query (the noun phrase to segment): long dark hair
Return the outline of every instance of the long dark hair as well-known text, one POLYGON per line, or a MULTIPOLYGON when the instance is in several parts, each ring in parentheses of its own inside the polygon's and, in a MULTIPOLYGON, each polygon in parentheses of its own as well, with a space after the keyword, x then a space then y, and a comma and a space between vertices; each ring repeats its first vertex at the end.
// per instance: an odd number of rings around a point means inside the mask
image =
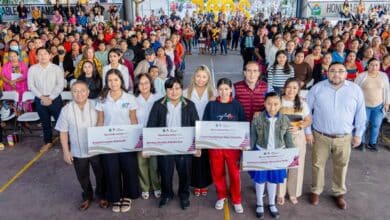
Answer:
MULTIPOLYGON (((279 64, 277 60, 278 56, 282 54, 286 56, 286 58, 287 56, 288 58, 287 53, 285 50, 281 50, 277 51, 277 52, 275 56, 275 60, 273 66, 271 67, 275 70, 278 64, 279 64)), ((286 75, 290 74, 291 70, 291 68, 288 62, 288 60, 286 60, 286 62, 283 67, 283 71, 286 75)))
POLYGON ((112 48, 108 53, 107 60, 108 58, 108 64, 109 64, 111 63, 109 57, 111 53, 114 53, 118 55, 119 56, 119 60, 118 63, 121 64, 122 64, 122 53, 120 49, 118 48, 112 48))
POLYGON ((155 93, 155 89, 153 81, 150 75, 146 73, 142 73, 138 75, 137 75, 134 80, 134 94, 137 98, 140 95, 139 84, 142 77, 146 77, 149 80, 150 84, 150 91, 153 95, 155 93))
POLYGON ((109 76, 114 74, 114 75, 118 76, 121 82, 121 87, 122 91, 127 92, 122 74, 119 70, 115 69, 109 69, 107 73, 104 80, 105 80, 105 86, 104 86, 102 91, 99 97, 100 100, 104 101, 107 97, 108 93, 109 93, 110 89, 108 86, 108 78, 109 76))
MULTIPOLYGON (((293 77, 295 78, 291 78, 287 79, 284 85, 283 91, 287 91, 286 90, 287 86, 291 83, 293 82, 297 83, 298 87, 298 92, 294 99, 294 112, 298 112, 302 111, 303 108, 301 100, 299 95, 300 89, 300 82, 297 78, 293 77)), ((285 96, 285 92, 284 92, 283 96, 284 94, 285 96)))
POLYGON ((103 81, 102 80, 98 72, 97 71, 94 63, 88 60, 85 60, 83 64, 81 69, 81 73, 78 79, 84 81, 86 81, 86 74, 83 69, 84 65, 87 63, 91 64, 93 69, 92 72, 92 80, 94 84, 99 84, 103 81))

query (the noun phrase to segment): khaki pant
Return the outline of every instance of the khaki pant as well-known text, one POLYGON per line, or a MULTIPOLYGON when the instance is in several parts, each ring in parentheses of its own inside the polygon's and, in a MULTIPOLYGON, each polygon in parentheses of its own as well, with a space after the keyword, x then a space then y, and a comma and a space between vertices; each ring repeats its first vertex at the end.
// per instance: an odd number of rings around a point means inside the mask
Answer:
POLYGON ((138 152, 138 174, 140 182, 140 185, 142 192, 148 192, 152 190, 159 190, 161 189, 159 177, 157 170, 157 158, 155 157, 145 158, 142 156, 142 152, 138 152))
POLYGON ((299 150, 299 164, 297 168, 293 168, 288 170, 288 176, 285 180, 283 184, 278 184, 278 197, 285 197, 286 193, 286 188, 290 197, 298 197, 302 195, 302 189, 304 172, 304 168, 306 149, 306 140, 305 135, 303 130, 296 132, 296 134, 292 134, 293 140, 295 145, 299 150))
POLYGON ((344 195, 347 191, 345 181, 346 183, 346 177, 351 150, 351 144, 352 136, 348 135, 342 138, 330 138, 322 135, 314 131, 314 144, 312 154, 312 187, 311 192, 317 194, 321 194, 323 190, 325 182, 324 180, 326 163, 329 156, 330 155, 332 159, 333 163, 332 191, 334 196, 344 195))

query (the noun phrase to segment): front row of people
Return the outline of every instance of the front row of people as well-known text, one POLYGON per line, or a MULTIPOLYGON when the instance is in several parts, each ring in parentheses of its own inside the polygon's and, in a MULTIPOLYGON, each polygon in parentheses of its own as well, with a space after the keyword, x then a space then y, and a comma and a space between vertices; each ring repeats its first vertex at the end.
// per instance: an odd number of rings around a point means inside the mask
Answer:
MULTIPOLYGON (((199 195, 201 189, 205 196, 211 181, 215 184, 217 195, 216 209, 221 210, 229 194, 236 213, 243 213, 241 202, 240 164, 241 150, 198 150, 195 155, 170 155, 145 158, 142 153, 130 152, 96 155, 89 155, 86 137, 87 127, 98 126, 141 124, 146 127, 176 127, 195 126, 195 121, 199 120, 196 104, 183 96, 183 85, 179 79, 169 78, 165 83, 166 95, 162 97, 155 93, 152 80, 148 74, 139 74, 135 80, 135 97, 127 93, 121 73, 113 68, 107 72, 105 85, 95 107, 88 99, 89 91, 86 83, 79 81, 73 84, 71 89, 74 99, 61 112, 56 127, 59 131, 64 154, 64 159, 69 165, 73 163, 83 191, 83 202, 79 208, 83 210, 88 208, 93 198, 92 188, 89 178, 89 164, 93 168, 97 183, 96 194, 99 198, 99 205, 104 208, 108 206, 108 200, 112 205, 112 212, 126 212, 130 210, 132 200, 141 196, 145 199, 149 198, 149 192, 153 191, 155 197, 160 198, 159 207, 161 208, 167 205, 173 197, 173 174, 175 165, 179 178, 179 191, 180 205, 183 210, 189 207, 190 186, 195 187, 194 195, 199 195), (226 169, 229 173, 230 191, 227 187, 226 169), (203 169, 209 165, 211 169, 203 169)), ((299 169, 293 170, 253 171, 249 173, 255 184, 256 194, 256 216, 264 219, 263 195, 266 184, 268 193, 268 210, 273 218, 280 217, 275 203, 282 204, 287 190, 291 202, 296 204, 302 190, 304 158, 306 147, 304 129, 310 130, 311 119, 310 112, 318 107, 315 97, 309 96, 312 108, 299 98, 299 81, 290 78, 285 84, 283 98, 272 92, 265 95, 265 111, 256 114, 251 124, 251 150, 265 150, 298 147, 300 154, 299 169), (276 191, 279 183, 279 192, 276 191)), ((225 77, 217 82, 218 96, 214 99, 211 94, 202 114, 202 120, 215 121, 247 121, 242 105, 232 97, 232 82, 225 77)), ((329 74, 331 85, 342 86, 339 74, 329 74)), ((320 127, 314 126, 315 134, 330 138, 324 133, 320 127)), ((193 81, 201 81, 202 69, 193 81)), ((334 184, 345 184, 345 177, 334 184)), ((338 166, 346 170, 348 163, 338 166)), ((197 92, 195 87, 185 93, 197 92)), ((365 119, 355 117, 358 123, 365 119)), ((359 145, 357 137, 353 144, 359 145)), ((309 135, 308 141, 312 143, 309 135)))

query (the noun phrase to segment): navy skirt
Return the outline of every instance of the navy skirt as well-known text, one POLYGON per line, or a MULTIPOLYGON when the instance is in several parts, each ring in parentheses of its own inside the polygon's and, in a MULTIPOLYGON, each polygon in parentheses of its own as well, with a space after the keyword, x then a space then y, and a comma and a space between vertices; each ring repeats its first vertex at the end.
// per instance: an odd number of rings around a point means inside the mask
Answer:
POLYGON ((279 169, 281 170, 276 170, 256 171, 250 171, 248 172, 254 182, 262 184, 261 183, 269 182, 272 183, 283 183, 285 178, 287 177, 287 170, 285 169, 279 169))

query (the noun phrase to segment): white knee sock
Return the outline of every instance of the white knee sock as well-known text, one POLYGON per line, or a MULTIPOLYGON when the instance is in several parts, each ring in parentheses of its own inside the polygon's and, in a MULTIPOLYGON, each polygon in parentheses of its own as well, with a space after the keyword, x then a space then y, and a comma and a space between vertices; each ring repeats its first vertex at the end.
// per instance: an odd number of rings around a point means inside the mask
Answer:
POLYGON ((265 187, 265 183, 259 184, 260 183, 255 183, 256 192, 257 206, 261 206, 256 209, 256 212, 264 212, 263 203, 263 196, 265 187))
POLYGON ((277 184, 267 182, 267 187, 268 197, 269 205, 273 205, 271 206, 270 207, 270 208, 272 212, 276 212, 278 211, 275 205, 276 194, 277 184))

